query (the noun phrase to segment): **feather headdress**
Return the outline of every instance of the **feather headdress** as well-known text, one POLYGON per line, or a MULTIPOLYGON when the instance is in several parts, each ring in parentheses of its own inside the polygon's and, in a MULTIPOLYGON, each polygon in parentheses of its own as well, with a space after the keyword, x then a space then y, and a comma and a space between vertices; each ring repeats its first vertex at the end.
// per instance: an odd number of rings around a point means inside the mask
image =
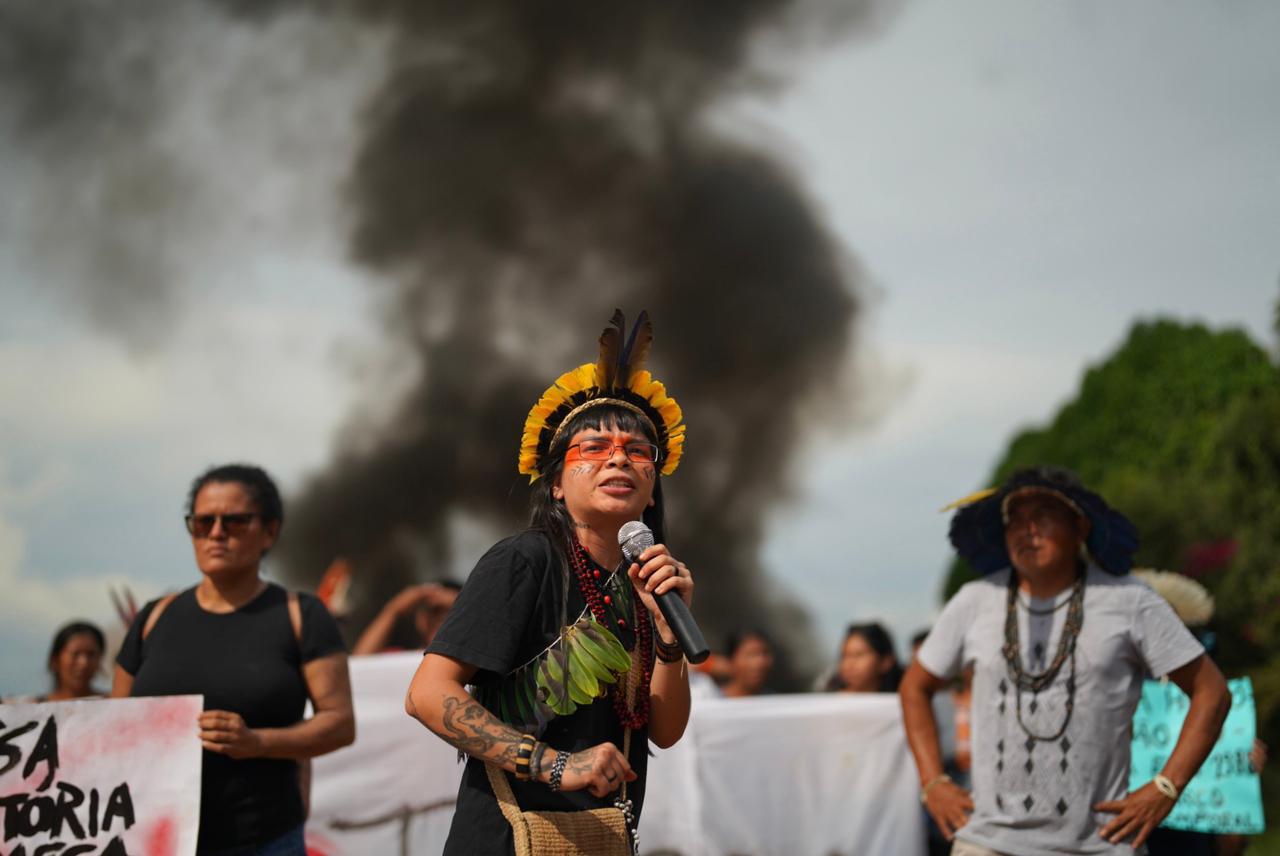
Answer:
POLYGON ((653 429, 660 451, 661 474, 669 475, 675 471, 683 454, 685 430, 681 408, 666 392, 665 386, 644 367, 652 345, 653 329, 646 311, 641 312, 628 337, 623 312, 617 309, 599 339, 598 362, 584 364, 563 374, 545 391, 529 413, 525 423, 518 460, 519 472, 530 476, 531 482, 540 477, 545 456, 571 418, 592 407, 609 404, 629 409, 645 419, 653 429))

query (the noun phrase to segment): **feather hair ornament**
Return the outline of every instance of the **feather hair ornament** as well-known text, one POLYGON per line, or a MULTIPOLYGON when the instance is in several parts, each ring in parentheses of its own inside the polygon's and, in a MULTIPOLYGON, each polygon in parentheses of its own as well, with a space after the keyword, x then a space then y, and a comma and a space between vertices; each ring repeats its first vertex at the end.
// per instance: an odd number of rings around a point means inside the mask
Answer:
POLYGON ((1202 584, 1190 578, 1176 572, 1146 568, 1132 570, 1133 575, 1145 583, 1168 602, 1185 625, 1189 627, 1196 627, 1206 625, 1213 616, 1215 605, 1214 598, 1202 584))
POLYGON ((518 459, 519 472, 530 476, 531 483, 540 477, 546 454, 560 436, 561 430, 577 414, 592 407, 609 404, 631 410, 648 422, 653 429, 660 451, 661 475, 669 475, 675 471, 683 454, 685 427, 681 408, 666 392, 665 386, 645 368, 652 347, 653 327, 647 312, 642 310, 628 336, 624 314, 616 308, 608 325, 599 336, 598 361, 581 365, 561 375, 542 395, 526 417, 518 459))

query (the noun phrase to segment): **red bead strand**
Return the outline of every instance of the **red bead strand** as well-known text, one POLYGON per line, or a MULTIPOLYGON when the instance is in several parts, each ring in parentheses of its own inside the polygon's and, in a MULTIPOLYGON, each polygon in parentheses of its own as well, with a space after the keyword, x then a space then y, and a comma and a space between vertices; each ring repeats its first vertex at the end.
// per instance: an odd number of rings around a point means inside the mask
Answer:
MULTIPOLYGON (((633 595, 632 601, 635 606, 636 630, 636 641, 633 653, 632 668, 639 668, 639 691, 632 707, 628 707, 624 682, 618 681, 610 689, 611 701, 620 721, 625 728, 639 730, 647 725, 649 714, 649 689, 651 682, 654 659, 651 624, 640 614, 641 606, 638 596, 633 595)), ((579 589, 596 621, 607 628, 607 614, 605 606, 610 600, 607 596, 603 597, 594 581, 590 565, 591 561, 585 549, 574 539, 571 559, 579 589)), ((619 618, 617 622, 619 627, 626 627, 625 619, 619 618)))

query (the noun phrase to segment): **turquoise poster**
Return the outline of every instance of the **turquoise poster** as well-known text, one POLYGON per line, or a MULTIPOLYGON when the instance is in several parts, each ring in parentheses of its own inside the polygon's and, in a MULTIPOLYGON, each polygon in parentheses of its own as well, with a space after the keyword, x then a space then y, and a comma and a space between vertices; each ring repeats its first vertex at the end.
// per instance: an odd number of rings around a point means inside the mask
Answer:
MULTIPOLYGON (((1162 825, 1174 829, 1204 832, 1256 834, 1265 830, 1259 776, 1250 769, 1248 756, 1255 737, 1255 710, 1252 686, 1248 677, 1228 681, 1232 697, 1232 705, 1218 741, 1197 774, 1183 791, 1177 803, 1162 825)), ((1189 698, 1174 683, 1147 681, 1134 718, 1129 790, 1133 791, 1144 785, 1162 770, 1176 742, 1189 705, 1189 698)))

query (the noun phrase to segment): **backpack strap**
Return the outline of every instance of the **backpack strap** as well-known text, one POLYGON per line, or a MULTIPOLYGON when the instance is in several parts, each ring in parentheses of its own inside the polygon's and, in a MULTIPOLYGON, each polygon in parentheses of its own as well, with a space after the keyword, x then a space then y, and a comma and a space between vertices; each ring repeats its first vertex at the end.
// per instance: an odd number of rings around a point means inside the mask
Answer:
POLYGON ((287 606, 292 629, 295 640, 301 649, 302 635, 302 618, 299 600, 297 592, 291 590, 287 592, 287 606))
POLYGON ((156 602, 147 619, 142 631, 141 637, 144 642, 154 628, 161 615, 173 601, 177 597, 178 593, 171 593, 163 597, 156 602))
MULTIPOLYGON (((304 809, 304 820, 309 819, 311 806, 312 762, 311 758, 305 758, 298 761, 298 782, 304 809)), ((287 609, 293 634, 301 656, 302 630, 302 617, 299 599, 296 591, 287 590, 287 609)), ((310 698, 309 687, 307 693, 310 698)))

